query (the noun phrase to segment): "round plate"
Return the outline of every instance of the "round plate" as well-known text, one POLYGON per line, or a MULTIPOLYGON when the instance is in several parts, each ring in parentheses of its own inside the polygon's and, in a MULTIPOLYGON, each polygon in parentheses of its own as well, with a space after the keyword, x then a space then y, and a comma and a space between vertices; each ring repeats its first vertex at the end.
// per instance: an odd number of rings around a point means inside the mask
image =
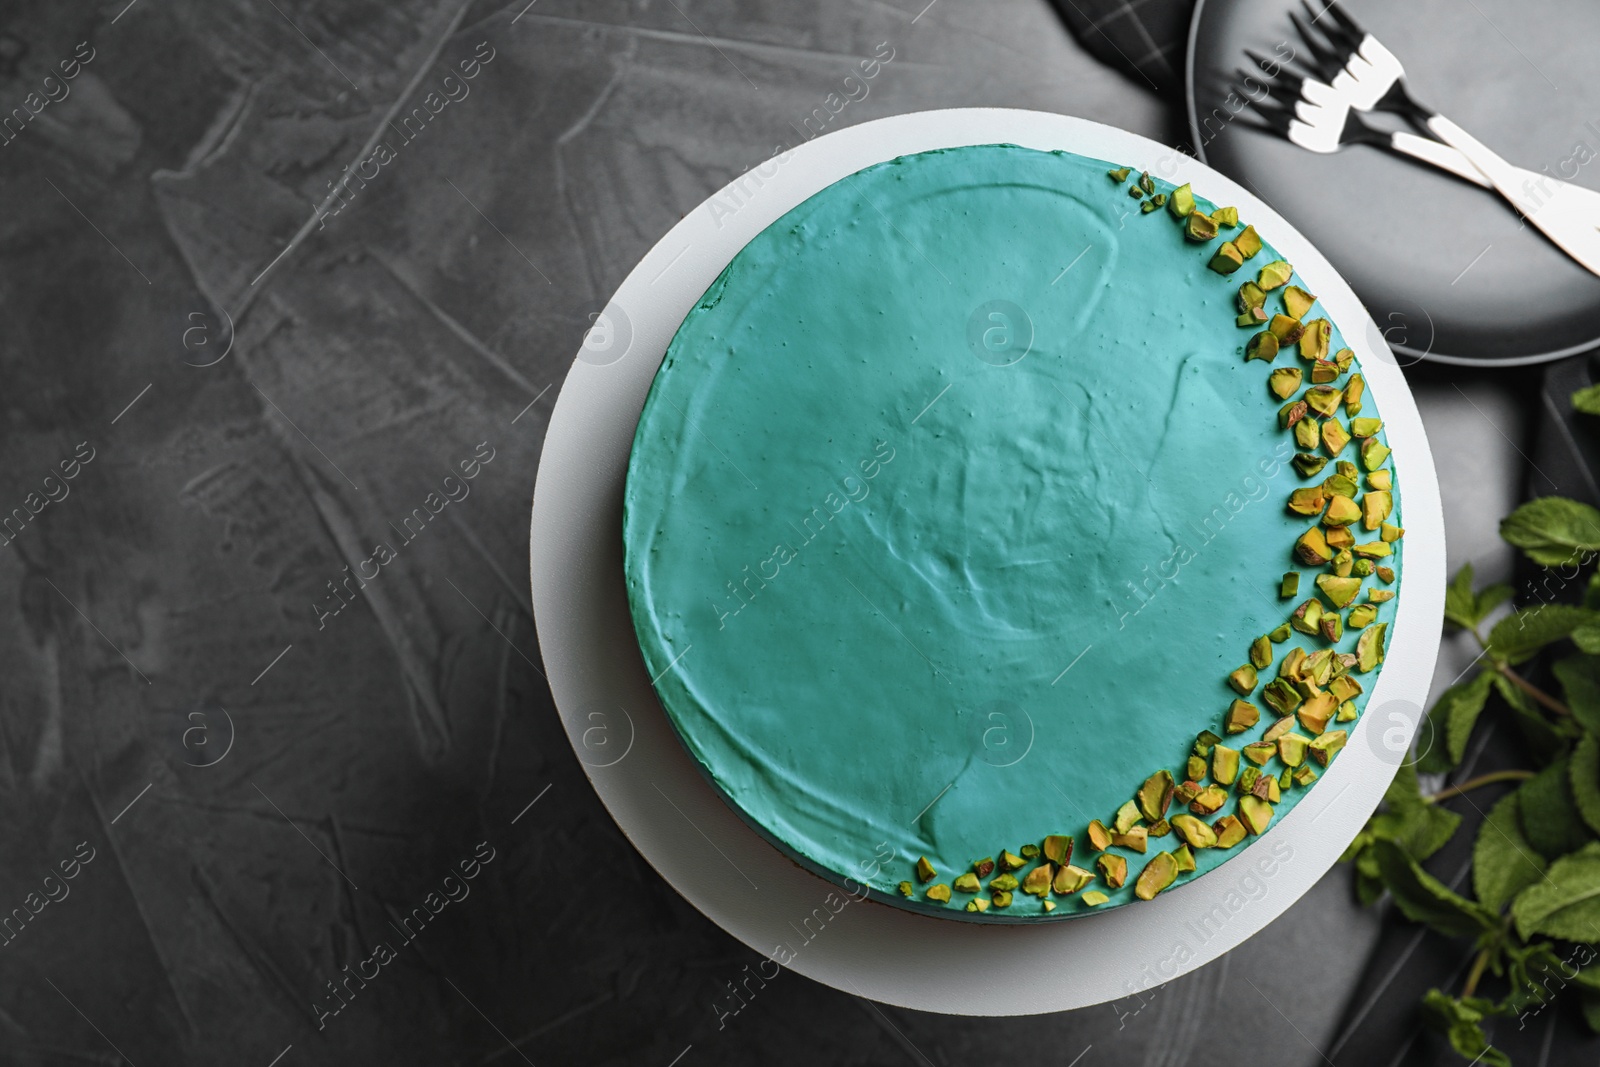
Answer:
POLYGON ((1327 871, 1376 806, 1409 744, 1427 695, 1443 619, 1444 539, 1437 484, 1422 424, 1399 368, 1354 293, 1303 237, 1247 191, 1192 159, 1146 138, 1079 119, 1028 111, 964 109, 910 114, 850 127, 807 143, 730 183, 675 226, 628 276, 586 339, 555 405, 540 464, 532 514, 530 560, 533 601, 549 683, 573 746, 601 800, 640 853, 692 904, 738 939, 779 964, 842 990, 906 1007, 954 1014, 1011 1015, 1067 1010, 1130 995, 1213 960, 1276 918, 1327 871), (697 770, 660 709, 636 644, 623 580, 621 524, 623 486, 636 422, 663 354, 687 312, 748 240, 802 200, 863 167, 920 151, 993 142, 1077 153, 1132 165, 1238 206, 1296 267, 1347 334, 1383 412, 1393 448, 1405 458, 1406 574, 1384 668, 1348 745, 1313 791, 1254 844, 1202 879, 1150 902, 1069 923, 1022 927, 943 922, 854 897, 789 861, 726 806, 697 770), (972 960, 999 958, 1008 962, 972 982, 972 960))
MULTIPOLYGON (((1289 0, 1201 0, 1195 12, 1188 54, 1189 126, 1198 157, 1252 189, 1295 223, 1343 273, 1405 358, 1455 363, 1516 365, 1563 358, 1600 344, 1600 279, 1565 256, 1495 193, 1382 149, 1354 145, 1331 155, 1315 154, 1255 127, 1243 93, 1230 97, 1242 69, 1255 70, 1244 49, 1282 58, 1304 53, 1306 47, 1288 19, 1289 0)), ((1592 42, 1600 38, 1600 5, 1573 0, 1528 4, 1519 0, 1426 0, 1405 4, 1342 0, 1341 6, 1401 59, 1416 97, 1458 122, 1513 163, 1600 190, 1600 84, 1592 76, 1592 42)))

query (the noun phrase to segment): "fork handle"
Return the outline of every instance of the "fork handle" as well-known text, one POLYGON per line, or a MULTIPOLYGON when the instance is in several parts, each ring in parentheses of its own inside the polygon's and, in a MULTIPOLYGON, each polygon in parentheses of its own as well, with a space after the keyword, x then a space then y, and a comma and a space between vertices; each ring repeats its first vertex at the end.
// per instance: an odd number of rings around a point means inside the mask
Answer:
POLYGON ((1391 135, 1389 146, 1397 152, 1447 171, 1485 188, 1493 188, 1493 183, 1458 150, 1441 142, 1406 132, 1398 132, 1391 135))

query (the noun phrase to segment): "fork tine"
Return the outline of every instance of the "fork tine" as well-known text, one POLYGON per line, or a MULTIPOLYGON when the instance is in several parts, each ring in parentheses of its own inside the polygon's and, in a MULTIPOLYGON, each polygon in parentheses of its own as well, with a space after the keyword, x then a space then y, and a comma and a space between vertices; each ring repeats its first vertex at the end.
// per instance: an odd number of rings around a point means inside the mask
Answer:
POLYGON ((1319 0, 1320 9, 1313 6, 1312 0, 1301 0, 1311 24, 1316 26, 1328 39, 1354 52, 1360 45, 1364 35, 1338 23, 1336 5, 1330 0, 1319 0), (1331 14, 1336 18, 1324 18, 1331 14))
POLYGON ((1345 32, 1358 40, 1363 39, 1366 35, 1366 31, 1334 0, 1327 0, 1326 10, 1345 32))
POLYGON ((1316 36, 1309 24, 1303 21, 1297 12, 1291 11, 1289 17, 1312 55, 1307 64, 1326 81, 1330 81, 1347 62, 1348 56, 1340 55, 1338 51, 1330 48, 1316 36))
POLYGON ((1269 60, 1259 54, 1247 49, 1246 54, 1255 61, 1260 69, 1256 75, 1243 70, 1236 70, 1239 82, 1253 79, 1257 79, 1265 83, 1269 97, 1286 99, 1292 101, 1300 96, 1304 81, 1304 76, 1280 63, 1269 60))
POLYGON ((1291 122, 1296 118, 1295 113, 1290 109, 1266 100, 1249 99, 1250 106, 1270 129, 1285 135, 1289 132, 1291 122))

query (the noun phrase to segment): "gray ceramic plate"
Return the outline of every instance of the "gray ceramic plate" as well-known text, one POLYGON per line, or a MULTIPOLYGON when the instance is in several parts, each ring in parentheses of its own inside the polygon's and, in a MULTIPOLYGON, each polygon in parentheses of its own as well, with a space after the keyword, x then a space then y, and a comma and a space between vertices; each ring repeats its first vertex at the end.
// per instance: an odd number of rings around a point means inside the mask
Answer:
MULTIPOLYGON (((1199 158, 1253 190, 1310 238, 1354 288, 1402 357, 1451 363, 1516 365, 1561 358, 1600 345, 1600 279, 1567 259, 1495 194, 1374 147, 1353 146, 1333 155, 1312 154, 1260 129, 1240 96, 1228 99, 1249 48, 1264 54, 1292 55, 1305 46, 1290 24, 1286 0, 1199 0, 1191 31, 1187 72, 1192 143, 1199 158)), ((1401 58, 1416 95, 1466 128, 1514 163, 1600 190, 1600 81, 1593 64, 1593 43, 1600 39, 1600 4, 1578 0, 1411 0, 1405 3, 1347 0, 1340 5, 1401 58)))

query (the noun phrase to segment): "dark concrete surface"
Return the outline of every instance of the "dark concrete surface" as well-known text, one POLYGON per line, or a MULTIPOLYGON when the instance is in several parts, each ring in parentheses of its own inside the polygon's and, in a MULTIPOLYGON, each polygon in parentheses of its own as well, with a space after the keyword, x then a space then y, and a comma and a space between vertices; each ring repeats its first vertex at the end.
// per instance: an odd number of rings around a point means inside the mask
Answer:
MULTIPOLYGON (((1063 111, 1178 141, 1182 115, 1086 56, 1042 0, 575 2, 120 0, 20 5, 0 9, 0 115, 24 109, 0 135, 0 349, 4 363, 0 515, 24 508, 0 547, 0 913, 23 908, 0 944, 0 1062, 7 1064, 801 1064, 965 1064, 992 1060, 1134 1067, 1243 1058, 1283 1066, 1332 1062, 1381 920, 1351 903, 1347 872, 1336 870, 1284 918, 1226 958, 1145 998, 1047 1018, 975 1021, 883 1008, 786 973, 725 1016, 727 988, 757 958, 699 916, 636 857, 589 789, 549 703, 528 608, 525 542, 533 479, 548 411, 590 315, 661 233, 714 189, 793 139, 859 60, 885 43, 894 57, 828 127, 938 105, 1011 105, 1063 111), (1248 1055, 1207 1053, 1219 1033, 1244 1041, 1248 1055), (346 166, 363 176, 337 199, 329 191, 346 166)), ((1489 578, 1509 567, 1492 529, 1520 492, 1521 405, 1498 379, 1432 378, 1418 386, 1430 430, 1453 449, 1445 476, 1453 566, 1471 557, 1489 578)), ((974 985, 1004 959, 971 961, 974 985)))

